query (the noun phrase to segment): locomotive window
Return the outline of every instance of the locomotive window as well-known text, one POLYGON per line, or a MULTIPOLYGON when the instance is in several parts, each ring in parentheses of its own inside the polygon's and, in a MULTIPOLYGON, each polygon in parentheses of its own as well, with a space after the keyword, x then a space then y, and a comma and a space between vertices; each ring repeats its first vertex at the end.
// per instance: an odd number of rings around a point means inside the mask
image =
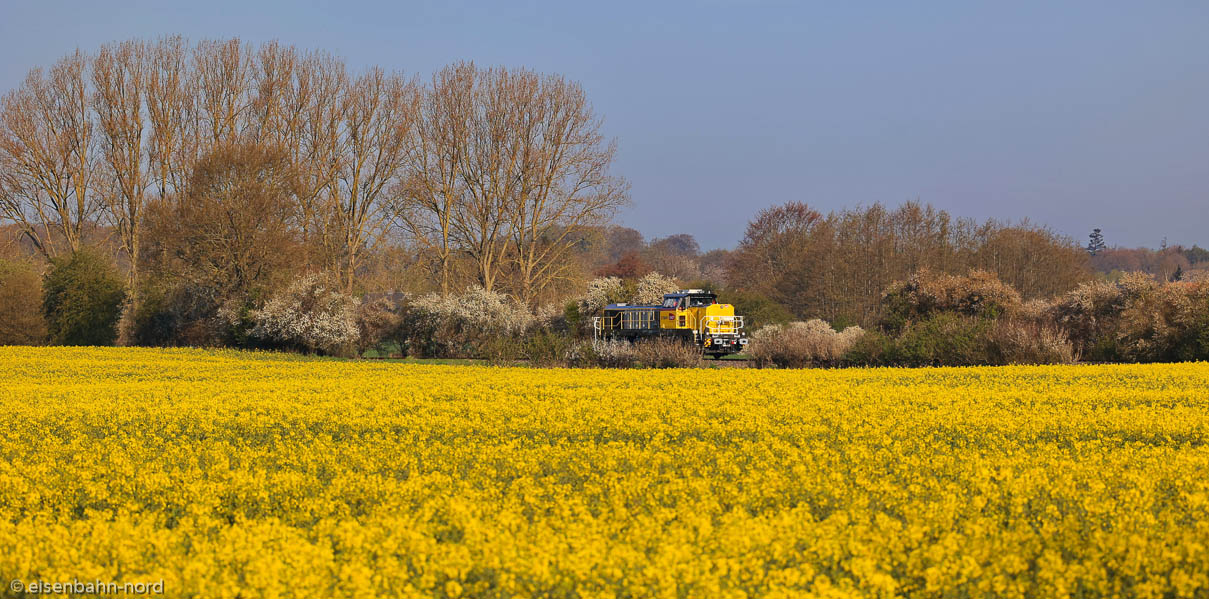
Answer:
POLYGON ((715 299, 706 297, 695 297, 690 299, 690 307, 703 307, 711 305, 717 302, 715 299))
POLYGON ((663 307, 668 308, 673 308, 677 306, 678 298, 665 298, 663 302, 663 307))

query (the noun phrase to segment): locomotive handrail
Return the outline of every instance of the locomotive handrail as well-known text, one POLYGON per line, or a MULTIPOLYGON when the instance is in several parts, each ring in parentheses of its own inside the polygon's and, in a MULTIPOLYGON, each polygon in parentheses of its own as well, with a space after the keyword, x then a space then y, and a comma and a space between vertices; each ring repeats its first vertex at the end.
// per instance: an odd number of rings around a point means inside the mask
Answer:
POLYGON ((743 316, 707 316, 702 319, 700 330, 701 334, 738 334, 739 330, 744 327, 743 316))
POLYGON ((620 315, 609 315, 607 316, 597 316, 592 318, 592 323, 594 334, 594 339, 598 339, 602 337, 606 331, 611 331, 620 327, 619 325, 620 315))

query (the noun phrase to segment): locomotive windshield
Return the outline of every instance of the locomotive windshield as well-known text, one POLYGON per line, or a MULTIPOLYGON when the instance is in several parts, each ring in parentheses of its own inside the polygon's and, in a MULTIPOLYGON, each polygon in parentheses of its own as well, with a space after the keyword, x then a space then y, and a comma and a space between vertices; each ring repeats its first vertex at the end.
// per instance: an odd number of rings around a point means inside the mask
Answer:
POLYGON ((674 308, 681 309, 706 307, 717 303, 715 296, 710 295, 690 296, 677 295, 665 297, 661 307, 666 308, 674 308))

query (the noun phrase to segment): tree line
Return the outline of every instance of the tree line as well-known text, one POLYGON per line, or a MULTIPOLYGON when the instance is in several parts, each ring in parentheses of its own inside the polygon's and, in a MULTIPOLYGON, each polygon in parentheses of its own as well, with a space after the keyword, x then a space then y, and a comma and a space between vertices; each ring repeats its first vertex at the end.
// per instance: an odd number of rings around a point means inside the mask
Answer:
POLYGON ((91 56, 77 50, 47 69, 35 68, 0 104, 0 218, 12 224, 34 251, 49 261, 76 252, 101 239, 115 239, 134 305, 145 289, 145 270, 155 277, 219 283, 222 300, 244 301, 250 293, 270 287, 282 268, 331 272, 346 293, 357 292, 369 258, 384 247, 403 245, 421 249, 432 276, 447 293, 462 268, 482 287, 509 292, 531 303, 559 280, 584 228, 607 222, 628 199, 627 182, 609 172, 616 146, 601 133, 601 122, 576 82, 523 69, 483 68, 467 62, 449 65, 424 82, 375 67, 356 74, 335 56, 272 42, 254 47, 234 39, 190 43, 178 36, 151 42, 135 40, 107 45, 91 56))
MULTIPOLYGON (((612 288, 626 302, 666 285, 713 288, 755 326, 820 319, 840 330, 852 324, 874 329, 887 321, 887 291, 919 274, 989 273, 1027 301, 1061 297, 1091 280, 1122 281, 1125 272, 1142 270, 1163 282, 1197 277, 1209 261, 1200 247, 1126 250, 1108 247, 1101 236, 1084 247, 1035 223, 963 219, 918 201, 891 207, 878 204, 823 213, 804 203, 789 201, 754 214, 736 248, 705 251, 686 233, 653 239, 611 221, 617 209, 629 202, 627 182, 611 172, 615 148, 579 85, 559 75, 455 63, 422 80, 372 67, 358 73, 330 54, 270 42, 254 48, 235 39, 190 43, 180 37, 110 44, 91 55, 76 51, 46 69, 36 69, 0 102, 0 256, 0 293, 0 342, 104 342, 121 312, 126 342, 171 345, 248 344, 252 330, 286 330, 294 305, 343 305, 331 331, 381 330, 402 313, 399 297, 444 319, 432 335, 477 335, 488 329, 463 315, 492 305, 502 319, 583 336, 588 295, 612 288), (393 307, 357 316, 354 299, 392 297, 393 307), (60 332, 94 320, 104 326, 73 337, 60 332)), ((450 352, 447 338, 423 342, 450 352)))
POLYGON ((824 215, 797 201, 761 211, 751 222, 727 266, 728 284, 738 289, 758 292, 789 308, 796 318, 820 318, 832 322, 868 326, 879 318, 881 293, 893 282, 904 280, 920 270, 962 274, 975 269, 991 272, 1029 299, 1056 296, 1091 278, 1087 253, 1070 239, 1026 221, 1015 224, 958 218, 920 202, 907 202, 893 210, 878 204, 863 208, 840 210, 824 215))

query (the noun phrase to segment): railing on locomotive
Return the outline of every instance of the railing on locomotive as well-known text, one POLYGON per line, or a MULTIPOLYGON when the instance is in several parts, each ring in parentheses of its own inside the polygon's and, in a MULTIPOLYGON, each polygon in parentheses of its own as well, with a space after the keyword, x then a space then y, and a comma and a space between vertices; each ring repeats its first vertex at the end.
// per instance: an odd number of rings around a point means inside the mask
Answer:
POLYGON ((704 335, 738 335, 740 329, 744 327, 743 316, 707 316, 701 321, 700 332, 704 335))
POLYGON ((603 339, 606 335, 619 327, 619 314, 614 314, 610 315, 592 317, 592 322, 595 340, 603 339))

